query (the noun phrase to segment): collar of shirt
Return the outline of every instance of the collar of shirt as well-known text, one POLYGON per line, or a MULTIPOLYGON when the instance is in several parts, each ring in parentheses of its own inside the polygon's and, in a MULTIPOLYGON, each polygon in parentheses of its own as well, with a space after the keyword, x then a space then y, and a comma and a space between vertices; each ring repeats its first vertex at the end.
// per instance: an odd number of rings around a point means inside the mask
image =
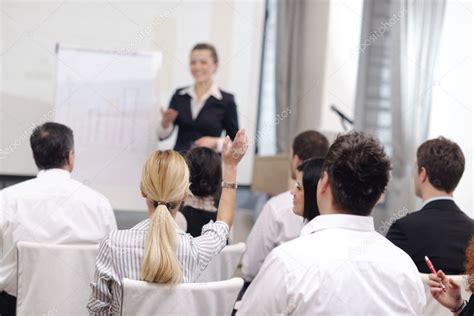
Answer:
POLYGON ((374 224, 372 216, 362 216, 343 214, 329 214, 327 215, 320 215, 315 218, 305 225, 302 230, 300 236, 308 235, 322 230, 334 228, 340 228, 352 230, 365 231, 374 231, 374 224))
POLYGON ((184 205, 187 206, 193 207, 193 208, 205 211, 212 212, 216 212, 217 210, 214 203, 214 197, 212 196, 200 197, 194 196, 191 196, 187 197, 185 202, 184 205))
POLYGON ((450 200, 454 202, 454 199, 452 197, 448 196, 437 196, 432 198, 431 198, 423 202, 420 209, 424 208, 426 205, 434 201, 441 200, 450 200))
POLYGON ((56 168, 50 168, 52 169, 40 170, 39 173, 38 171, 37 178, 48 177, 52 177, 66 179, 70 178, 71 176, 70 172, 64 169, 56 168))
MULTIPOLYGON (((217 99, 222 100, 222 95, 216 83, 214 82, 213 82, 210 88, 203 96, 202 100, 206 100, 209 96, 213 96, 217 99)), ((187 94, 194 100, 196 99, 196 95, 194 86, 190 86, 180 91, 180 95, 184 95, 187 94)))

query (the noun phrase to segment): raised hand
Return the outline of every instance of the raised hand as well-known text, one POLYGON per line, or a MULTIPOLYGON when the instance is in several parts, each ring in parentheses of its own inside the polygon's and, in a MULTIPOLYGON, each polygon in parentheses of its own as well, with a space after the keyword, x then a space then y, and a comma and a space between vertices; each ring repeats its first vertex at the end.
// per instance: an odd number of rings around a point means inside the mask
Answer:
POLYGON ((246 152, 248 147, 248 138, 246 134, 244 129, 240 129, 234 138, 233 143, 227 135, 223 145, 222 152, 222 159, 225 165, 233 166, 237 166, 246 152))

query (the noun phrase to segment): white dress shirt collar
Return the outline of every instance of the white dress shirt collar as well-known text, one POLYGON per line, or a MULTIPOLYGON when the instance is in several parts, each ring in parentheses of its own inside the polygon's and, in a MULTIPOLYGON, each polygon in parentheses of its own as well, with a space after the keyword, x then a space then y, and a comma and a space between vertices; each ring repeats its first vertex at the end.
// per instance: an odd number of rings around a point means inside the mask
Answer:
POLYGON ((372 216, 362 216, 343 214, 328 214, 326 215, 319 215, 304 226, 301 232, 301 236, 303 236, 323 230, 327 229, 336 228, 340 228, 352 230, 365 231, 374 231, 374 224, 372 216))
POLYGON ((45 177, 49 177, 62 178, 66 179, 71 178, 71 176, 70 172, 64 169, 56 168, 53 168, 49 169, 44 169, 39 171, 37 175, 38 178, 45 177))
POLYGON ((434 201, 443 200, 450 200, 454 202, 454 199, 452 197, 448 196, 438 196, 431 198, 423 202, 423 203, 420 209, 424 208, 426 205, 434 201))
MULTIPOLYGON (((214 81, 208 91, 203 95, 206 96, 202 99, 205 100, 210 96, 212 96, 219 100, 222 100, 222 95, 216 83, 214 81)), ((186 88, 180 91, 180 95, 183 95, 188 94, 192 99, 196 99, 195 86, 194 88, 194 85, 186 88)))

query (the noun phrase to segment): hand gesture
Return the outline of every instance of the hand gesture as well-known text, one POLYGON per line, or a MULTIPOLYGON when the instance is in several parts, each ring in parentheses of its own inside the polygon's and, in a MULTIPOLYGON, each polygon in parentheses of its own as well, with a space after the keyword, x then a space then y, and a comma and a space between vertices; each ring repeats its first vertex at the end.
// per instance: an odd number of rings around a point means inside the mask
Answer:
POLYGON ((171 108, 164 110, 161 107, 161 111, 162 119, 161 123, 164 128, 168 128, 176 119, 178 115, 178 112, 175 110, 171 108))
POLYGON ((246 152, 248 147, 248 138, 246 134, 244 129, 240 129, 237 133, 235 137, 233 143, 228 136, 225 139, 222 150, 222 158, 224 165, 233 166, 237 166, 246 152))
POLYGON ((219 138, 217 137, 204 136, 202 137, 201 137, 195 141, 195 145, 198 147, 206 147, 215 150, 217 147, 217 142, 219 138))
POLYGON ((428 283, 430 287, 431 295, 442 305, 450 310, 454 310, 461 306, 462 302, 461 290, 460 286, 451 279, 446 276, 442 270, 438 270, 437 274, 430 273, 428 283), (446 290, 441 287, 440 282, 445 286, 446 290))

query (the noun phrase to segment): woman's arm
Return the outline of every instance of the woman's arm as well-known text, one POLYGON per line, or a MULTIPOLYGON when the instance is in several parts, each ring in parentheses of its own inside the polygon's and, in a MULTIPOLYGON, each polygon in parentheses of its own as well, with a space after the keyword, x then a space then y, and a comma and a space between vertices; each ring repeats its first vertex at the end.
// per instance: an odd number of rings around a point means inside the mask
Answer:
POLYGON ((176 125, 179 113, 176 109, 176 104, 178 96, 179 90, 177 90, 173 96, 170 102, 169 108, 166 110, 161 109, 161 121, 159 125, 158 132, 158 136, 159 140, 163 140, 167 138, 171 135, 175 125, 176 125))
POLYGON ((87 307, 89 311, 90 315, 108 315, 111 308, 112 297, 111 286, 112 281, 111 272, 111 268, 112 264, 111 259, 111 250, 109 244, 109 237, 105 237, 100 243, 98 253, 96 260, 96 269, 93 282, 91 282, 92 292, 87 307))
POLYGON ((222 221, 226 223, 230 230, 233 220, 236 203, 236 188, 231 188, 228 184, 236 184, 237 167, 242 158, 245 154, 248 146, 248 138, 243 128, 236 133, 233 143, 228 136, 227 136, 224 142, 222 151, 223 169, 223 183, 225 184, 223 188, 219 204, 217 216, 217 221, 222 221))

